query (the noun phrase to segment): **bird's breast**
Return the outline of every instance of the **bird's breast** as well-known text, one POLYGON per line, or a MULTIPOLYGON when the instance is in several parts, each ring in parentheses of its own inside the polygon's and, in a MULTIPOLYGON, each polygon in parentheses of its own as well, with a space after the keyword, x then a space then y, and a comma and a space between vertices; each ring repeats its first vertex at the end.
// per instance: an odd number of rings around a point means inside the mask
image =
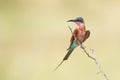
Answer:
POLYGON ((82 43, 84 39, 85 35, 85 31, 83 30, 79 30, 76 36, 77 40, 81 42, 82 43))

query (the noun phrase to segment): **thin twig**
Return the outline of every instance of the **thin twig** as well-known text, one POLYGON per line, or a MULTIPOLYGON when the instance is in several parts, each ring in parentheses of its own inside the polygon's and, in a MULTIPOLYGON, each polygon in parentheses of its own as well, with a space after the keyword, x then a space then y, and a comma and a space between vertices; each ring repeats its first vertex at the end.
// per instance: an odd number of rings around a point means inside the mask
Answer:
MULTIPOLYGON (((83 48, 83 45, 79 43, 81 45, 81 49, 85 52, 88 57, 95 61, 95 63, 97 66, 99 70, 99 73, 102 73, 106 80, 109 80, 107 76, 102 69, 100 65, 100 64, 97 59, 93 53, 93 49, 92 48, 92 53, 94 56, 94 57, 90 55, 89 54, 86 50, 84 46, 83 48)), ((75 39, 76 39, 76 38, 70 26, 68 26, 71 32, 75 39)), ((78 42, 79 42, 79 41, 78 40, 78 42)))
POLYGON ((100 64, 97 59, 93 53, 93 50, 92 53, 94 56, 94 57, 89 55, 87 51, 86 51, 84 47, 82 48, 84 51, 88 56, 90 58, 94 60, 96 65, 97 65, 97 66, 99 70, 98 74, 101 73, 102 73, 105 79, 108 80, 109 80, 107 76, 103 70, 102 69, 100 64))

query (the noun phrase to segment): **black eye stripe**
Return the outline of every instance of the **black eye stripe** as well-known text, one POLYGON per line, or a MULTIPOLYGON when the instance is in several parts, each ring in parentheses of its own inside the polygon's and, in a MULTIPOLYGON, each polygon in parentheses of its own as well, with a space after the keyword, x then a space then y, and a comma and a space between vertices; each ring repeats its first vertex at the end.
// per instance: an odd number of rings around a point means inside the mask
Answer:
POLYGON ((83 20, 75 20, 75 22, 83 22, 83 20))
POLYGON ((77 20, 75 21, 79 21, 81 20, 77 20))

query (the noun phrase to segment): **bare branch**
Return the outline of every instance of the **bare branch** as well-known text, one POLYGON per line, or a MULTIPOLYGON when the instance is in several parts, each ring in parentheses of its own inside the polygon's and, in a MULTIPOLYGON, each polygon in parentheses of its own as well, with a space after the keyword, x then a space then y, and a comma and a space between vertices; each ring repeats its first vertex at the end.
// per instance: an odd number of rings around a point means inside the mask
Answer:
POLYGON ((88 57, 94 60, 96 65, 97 65, 97 66, 99 70, 98 74, 101 73, 102 73, 105 79, 108 80, 109 80, 107 76, 103 70, 102 69, 100 64, 97 59, 93 53, 93 50, 92 53, 94 56, 94 57, 89 55, 85 49, 84 47, 82 48, 84 52, 88 55, 88 57))
MULTIPOLYGON (((97 66, 98 67, 99 71, 97 74, 102 73, 104 77, 106 80, 109 80, 107 76, 102 69, 100 64, 95 56, 93 53, 94 52, 93 49, 91 51, 92 51, 93 56, 89 55, 89 53, 86 50, 85 47, 83 47, 83 45, 79 43, 80 44, 81 48, 86 53, 87 56, 96 62, 95 63, 97 66), (94 56, 94 57, 93 57, 94 56)), ((70 26, 68 26, 73 36, 74 34, 72 31, 71 27, 70 26)), ((74 36, 75 39, 77 38, 74 36)))

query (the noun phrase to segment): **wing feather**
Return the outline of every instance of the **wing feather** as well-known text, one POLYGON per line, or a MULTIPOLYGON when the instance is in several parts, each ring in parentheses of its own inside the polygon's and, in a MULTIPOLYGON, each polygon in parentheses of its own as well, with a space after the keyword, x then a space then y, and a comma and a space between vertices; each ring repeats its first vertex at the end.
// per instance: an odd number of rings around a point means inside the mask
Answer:
POLYGON ((85 34, 85 38, 84 38, 83 42, 87 39, 88 39, 90 35, 90 31, 88 29, 85 34))

